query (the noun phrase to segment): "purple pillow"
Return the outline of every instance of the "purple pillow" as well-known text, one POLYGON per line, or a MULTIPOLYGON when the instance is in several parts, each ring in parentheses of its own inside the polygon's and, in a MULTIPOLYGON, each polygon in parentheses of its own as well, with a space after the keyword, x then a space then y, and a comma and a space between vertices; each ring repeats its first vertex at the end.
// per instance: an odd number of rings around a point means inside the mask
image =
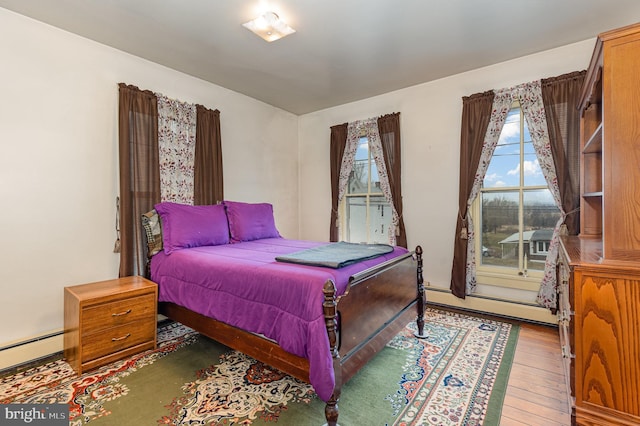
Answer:
POLYGON ((229 244, 229 231, 227 219, 223 205, 201 205, 197 206, 166 202, 154 205, 161 219, 163 238, 163 248, 166 254, 185 248, 203 246, 229 244))
POLYGON ((223 201, 226 210, 229 227, 231 242, 250 241, 265 238, 279 238, 280 234, 276 228, 273 213, 273 208, 271 204, 265 203, 247 203, 228 201, 223 201))

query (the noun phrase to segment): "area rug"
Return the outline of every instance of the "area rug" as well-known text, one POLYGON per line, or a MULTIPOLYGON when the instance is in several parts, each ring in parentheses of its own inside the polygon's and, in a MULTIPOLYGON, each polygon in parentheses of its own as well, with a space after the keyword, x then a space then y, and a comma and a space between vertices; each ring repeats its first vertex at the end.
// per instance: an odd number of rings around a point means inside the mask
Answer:
MULTIPOLYGON (((0 403, 70 404, 70 425, 320 425, 324 423, 324 404, 308 385, 209 339, 178 323, 170 323, 159 326, 157 348, 78 376, 64 360, 55 361, 0 379, 0 403)), ((518 332, 516 325, 473 316, 427 308, 425 331, 428 337, 420 340, 414 337, 415 323, 411 323, 344 386, 339 404, 339 422, 342 426, 379 425, 498 425, 518 332)))

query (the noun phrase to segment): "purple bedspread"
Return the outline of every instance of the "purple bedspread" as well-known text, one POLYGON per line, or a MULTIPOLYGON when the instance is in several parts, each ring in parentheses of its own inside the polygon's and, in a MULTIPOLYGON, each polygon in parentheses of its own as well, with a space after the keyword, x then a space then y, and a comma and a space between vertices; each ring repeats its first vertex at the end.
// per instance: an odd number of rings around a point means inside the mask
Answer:
POLYGON ((335 382, 329 345, 322 308, 324 283, 330 278, 335 282, 338 296, 345 292, 349 276, 408 252, 404 248, 396 247, 392 253, 337 269, 284 263, 275 261, 275 257, 328 243, 272 238, 241 243, 183 249, 167 255, 162 251, 153 257, 151 263, 151 279, 159 285, 159 301, 172 302, 204 315, 248 331, 261 334, 276 341, 286 351, 308 359, 310 366, 310 382, 321 399, 327 402, 333 391, 335 382))

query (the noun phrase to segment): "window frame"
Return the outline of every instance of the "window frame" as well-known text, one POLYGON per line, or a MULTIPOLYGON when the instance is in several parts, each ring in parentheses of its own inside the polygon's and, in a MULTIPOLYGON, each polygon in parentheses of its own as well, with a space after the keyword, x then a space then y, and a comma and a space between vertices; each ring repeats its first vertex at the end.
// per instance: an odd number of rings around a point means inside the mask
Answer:
MULTIPOLYGON (((341 201, 339 206, 340 220, 340 241, 349 241, 349 222, 347 219, 347 202, 349 198, 359 198, 364 196, 366 204, 366 215, 365 224, 367 235, 367 243, 373 243, 371 236, 371 232, 370 203, 371 197, 381 197, 384 203, 389 209, 391 218, 391 212, 392 206, 385 197, 382 191, 376 192, 371 192, 372 184, 372 168, 375 163, 375 159, 371 153, 371 149, 367 149, 368 157, 367 168, 367 193, 350 193, 348 189, 349 187, 349 182, 347 182, 347 188, 341 201)), ((359 145, 362 139, 366 139, 367 146, 369 142, 367 134, 361 134, 358 139, 359 145)), ((356 161, 353 163, 355 168, 356 161)))
MULTIPOLYGON (((518 253, 524 253, 525 244, 523 239, 524 215, 524 199, 526 191, 549 190, 548 184, 524 186, 524 173, 520 172, 519 186, 506 186, 487 188, 483 185, 472 205, 470 211, 473 222, 476 238, 474 238, 475 247, 476 283, 530 291, 538 291, 542 279, 544 275, 544 270, 528 269, 523 256, 518 256, 518 267, 507 267, 483 264, 482 211, 482 204, 483 194, 495 192, 505 192, 518 193, 518 253)), ((526 120, 519 101, 515 99, 509 109, 520 108, 520 138, 519 161, 521 171, 525 160, 524 137, 524 125, 526 120)), ((526 254, 528 258, 532 248, 530 243, 526 254)))

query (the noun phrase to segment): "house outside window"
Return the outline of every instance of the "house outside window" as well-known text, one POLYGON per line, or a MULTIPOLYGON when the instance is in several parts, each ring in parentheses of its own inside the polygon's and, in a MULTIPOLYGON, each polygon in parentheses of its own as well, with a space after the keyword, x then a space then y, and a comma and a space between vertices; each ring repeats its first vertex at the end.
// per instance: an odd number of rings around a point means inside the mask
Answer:
POLYGON ((388 243, 388 231, 392 221, 392 211, 381 190, 377 167, 375 161, 370 153, 367 137, 360 137, 356 153, 354 165, 349 178, 347 190, 341 206, 343 222, 341 240, 359 243, 388 243))
POLYGON ((560 212, 556 206, 540 168, 526 122, 518 103, 514 103, 508 115, 486 173, 481 191, 473 210, 477 245, 476 250, 479 279, 482 274, 495 274, 519 276, 542 276, 549 247, 555 225, 560 217, 560 212))

